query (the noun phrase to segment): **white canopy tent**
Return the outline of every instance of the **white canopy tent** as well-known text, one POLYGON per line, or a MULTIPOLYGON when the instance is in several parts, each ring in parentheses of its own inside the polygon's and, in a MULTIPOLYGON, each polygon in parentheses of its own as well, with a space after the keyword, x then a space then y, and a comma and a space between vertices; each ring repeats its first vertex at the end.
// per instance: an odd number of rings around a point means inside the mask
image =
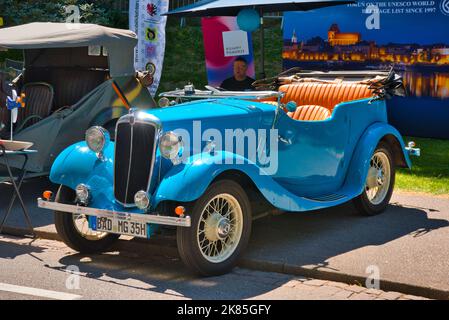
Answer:
POLYGON ((0 48, 13 49, 21 49, 25 50, 29 49, 52 48, 68 48, 94 46, 102 46, 107 49, 111 76, 125 76, 134 74, 134 48, 137 43, 137 38, 136 34, 129 30, 115 29, 93 24, 82 24, 52 23, 49 22, 45 23, 32 23, 8 28, 0 29, 0 48))

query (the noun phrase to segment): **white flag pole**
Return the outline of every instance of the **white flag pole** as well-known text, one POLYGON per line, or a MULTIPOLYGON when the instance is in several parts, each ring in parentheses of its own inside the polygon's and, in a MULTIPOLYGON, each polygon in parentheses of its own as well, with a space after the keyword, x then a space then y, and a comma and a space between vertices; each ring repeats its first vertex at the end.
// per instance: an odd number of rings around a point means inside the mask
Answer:
MULTIPOLYGON (((11 110, 10 136, 10 141, 13 141, 13 126, 16 121, 17 121, 18 113, 18 108, 15 108, 11 110)), ((17 96, 18 98, 17 92, 16 90, 12 90, 12 97, 13 101, 17 101, 17 96)))
POLYGON ((138 44, 135 51, 135 70, 148 71, 153 77, 154 82, 148 89, 152 95, 155 95, 160 82, 162 72, 165 50, 165 32, 167 17, 161 15, 169 10, 169 0, 130 0, 129 23, 130 30, 134 31, 138 37, 138 44))

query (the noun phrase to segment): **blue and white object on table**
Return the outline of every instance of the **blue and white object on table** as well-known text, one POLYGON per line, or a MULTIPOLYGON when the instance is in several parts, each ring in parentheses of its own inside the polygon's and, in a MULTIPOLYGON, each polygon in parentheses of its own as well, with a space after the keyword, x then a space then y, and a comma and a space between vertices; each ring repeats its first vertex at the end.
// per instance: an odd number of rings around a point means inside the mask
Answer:
POLYGON ((7 97, 6 103, 7 109, 11 111, 11 119, 10 128, 11 126, 10 133, 10 139, 12 142, 13 138, 13 124, 17 122, 18 114, 18 108, 22 107, 23 106, 20 99, 18 99, 17 91, 16 90, 12 90, 12 95, 7 97))

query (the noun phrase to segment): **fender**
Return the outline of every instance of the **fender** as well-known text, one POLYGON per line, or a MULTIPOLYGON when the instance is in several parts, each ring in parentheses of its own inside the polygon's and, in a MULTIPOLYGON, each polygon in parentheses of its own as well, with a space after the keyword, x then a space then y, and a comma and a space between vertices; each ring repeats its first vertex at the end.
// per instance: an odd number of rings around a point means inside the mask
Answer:
POLYGON ((50 180, 54 183, 64 185, 74 190, 78 184, 83 183, 91 187, 93 198, 111 199, 113 192, 113 165, 114 143, 110 142, 104 151, 103 157, 100 161, 95 153, 90 150, 85 142, 80 142, 66 148, 56 159, 51 169, 50 176, 50 180))
POLYGON ((348 200, 347 198, 338 199, 334 201, 324 202, 297 196, 283 187, 269 175, 264 174, 263 170, 255 164, 244 158, 239 155, 224 151, 217 151, 214 155, 204 154, 195 155, 185 164, 179 165, 174 167, 166 174, 152 197, 152 204, 156 207, 161 201, 170 201, 189 202, 197 200, 206 190, 216 177, 225 172, 231 170, 235 170, 244 174, 251 179, 266 200, 278 209, 297 212, 320 209, 340 204, 348 200))
MULTIPOLYGON (((348 170, 343 189, 345 194, 352 194, 356 196, 360 195, 364 189, 369 167, 370 160, 379 142, 383 139, 395 139, 399 145, 403 156, 402 161, 407 168, 411 168, 411 162, 401 135, 395 128, 390 125, 385 123, 377 122, 368 127, 359 140, 353 154, 348 170)), ((393 148, 393 152, 398 152, 397 148, 393 148)))

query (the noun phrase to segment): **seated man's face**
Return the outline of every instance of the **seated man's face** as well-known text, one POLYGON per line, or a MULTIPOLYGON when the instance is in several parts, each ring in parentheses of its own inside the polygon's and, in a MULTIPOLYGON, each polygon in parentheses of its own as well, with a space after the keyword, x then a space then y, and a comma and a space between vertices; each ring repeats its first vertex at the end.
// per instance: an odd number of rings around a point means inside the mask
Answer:
POLYGON ((236 61, 234 64, 234 74, 235 78, 239 80, 243 80, 246 78, 247 74, 247 70, 248 68, 245 62, 241 61, 236 61))

